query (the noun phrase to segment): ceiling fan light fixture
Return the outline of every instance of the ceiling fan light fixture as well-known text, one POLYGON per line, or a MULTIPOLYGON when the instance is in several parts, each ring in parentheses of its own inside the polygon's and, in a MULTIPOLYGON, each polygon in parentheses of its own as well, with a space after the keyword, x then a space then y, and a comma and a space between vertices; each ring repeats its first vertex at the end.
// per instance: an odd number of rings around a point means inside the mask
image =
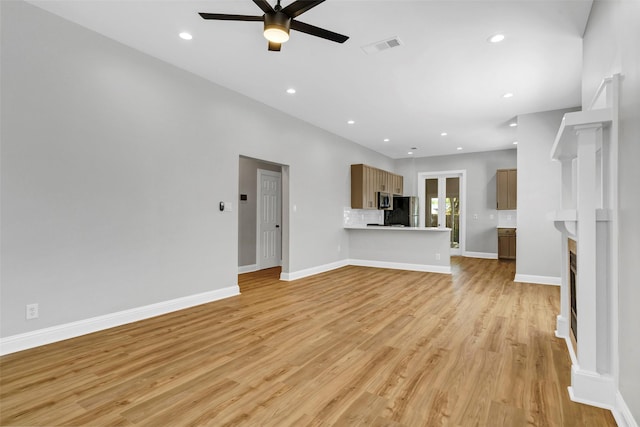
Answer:
POLYGON ((276 43, 283 43, 289 40, 289 35, 291 19, 288 16, 281 12, 277 12, 274 14, 265 14, 264 19, 264 37, 271 42, 276 43))

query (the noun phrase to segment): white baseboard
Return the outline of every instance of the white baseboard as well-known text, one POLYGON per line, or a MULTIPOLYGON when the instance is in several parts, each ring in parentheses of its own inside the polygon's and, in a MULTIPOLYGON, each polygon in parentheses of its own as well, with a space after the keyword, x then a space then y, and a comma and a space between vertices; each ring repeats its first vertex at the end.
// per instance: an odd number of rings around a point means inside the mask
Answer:
POLYGON ((184 297, 100 316, 11 336, 0 339, 0 356, 52 343, 138 321, 203 304, 234 296, 240 294, 238 285, 184 297))
POLYGON ((570 331, 568 319, 560 315, 558 315, 556 319, 556 329, 555 333, 556 337, 563 338, 569 338, 569 329, 570 331))
POLYGON ((616 410, 612 411, 618 427, 639 427, 637 422, 631 413, 630 409, 627 405, 622 396, 619 390, 616 394, 616 410))
POLYGON ((609 375, 605 375, 580 369, 578 365, 573 364, 571 370, 571 386, 568 388, 571 400, 589 405, 611 410, 615 410, 616 400, 616 392, 614 379, 609 375))
POLYGON ((284 281, 291 281, 322 273, 349 265, 370 267, 405 270, 438 273, 447 274, 451 274, 451 266, 446 266, 426 265, 378 261, 351 259, 347 259, 294 272, 286 273, 281 273, 280 279, 284 281))
POLYGON ((253 264, 251 265, 239 266, 238 269, 238 274, 242 274, 252 272, 258 271, 258 267, 257 264, 253 264))
POLYGON ((493 253, 475 252, 466 251, 462 253, 464 257, 476 258, 487 259, 498 259, 498 255, 497 253, 493 253))
POLYGON ((291 281, 318 274, 322 273, 346 266, 348 264, 347 260, 341 260, 335 262, 306 269, 293 272, 285 273, 281 273, 280 279, 284 281, 291 281))
POLYGON ((348 261, 349 265, 370 267, 392 269, 438 273, 447 274, 451 274, 451 266, 443 266, 401 263, 393 262, 375 261, 367 260, 349 259, 348 261))
POLYGON ((537 284, 548 285, 561 286, 561 278, 553 276, 542 276, 532 275, 516 274, 514 280, 516 282, 537 284))

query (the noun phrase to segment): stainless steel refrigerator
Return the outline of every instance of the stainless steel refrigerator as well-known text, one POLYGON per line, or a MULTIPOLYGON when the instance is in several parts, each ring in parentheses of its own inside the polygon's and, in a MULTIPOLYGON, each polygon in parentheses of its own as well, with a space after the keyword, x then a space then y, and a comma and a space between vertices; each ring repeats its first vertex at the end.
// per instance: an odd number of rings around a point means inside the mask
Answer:
POLYGON ((393 196, 393 210, 386 210, 384 216, 384 224, 390 226, 419 227, 419 209, 418 198, 414 196, 393 196))

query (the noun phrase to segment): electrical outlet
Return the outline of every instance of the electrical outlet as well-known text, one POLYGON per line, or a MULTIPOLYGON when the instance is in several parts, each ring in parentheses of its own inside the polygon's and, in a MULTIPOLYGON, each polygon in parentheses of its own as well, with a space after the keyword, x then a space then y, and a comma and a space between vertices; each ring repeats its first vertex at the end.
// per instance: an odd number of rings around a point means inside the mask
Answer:
POLYGON ((27 304, 26 307, 26 318, 27 320, 39 318, 39 306, 36 302, 35 304, 27 304))
POLYGON ((436 253, 435 255, 435 259, 438 260, 442 259, 441 258, 441 257, 440 253, 436 253))
POLYGON ((478 215, 476 212, 474 215, 473 213, 473 218, 474 220, 478 220, 478 215))
POLYGON ((490 214, 489 219, 493 220, 494 218, 494 214, 490 214))

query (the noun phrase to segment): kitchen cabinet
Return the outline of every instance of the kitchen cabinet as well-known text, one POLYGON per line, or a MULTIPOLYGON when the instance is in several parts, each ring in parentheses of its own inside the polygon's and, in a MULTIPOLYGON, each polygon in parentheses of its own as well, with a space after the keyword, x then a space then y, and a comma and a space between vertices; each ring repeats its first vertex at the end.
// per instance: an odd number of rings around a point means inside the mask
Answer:
POLYGON ((498 228, 498 259, 516 259, 516 228, 498 228))
POLYGON ((391 191, 393 195, 398 195, 402 196, 403 194, 403 176, 401 175, 392 174, 391 179, 392 184, 391 185, 391 191))
POLYGON ((375 198, 377 175, 377 169, 361 164, 351 165, 351 207, 361 209, 377 209, 377 202, 375 198))
POLYGON ((403 195, 403 176, 394 174, 390 172, 362 164, 355 164, 351 166, 351 208, 358 209, 377 209, 377 192, 384 192, 393 195, 403 195))
POLYGON ((517 209, 517 169, 500 169, 496 171, 497 194, 497 210, 513 210, 517 209))

